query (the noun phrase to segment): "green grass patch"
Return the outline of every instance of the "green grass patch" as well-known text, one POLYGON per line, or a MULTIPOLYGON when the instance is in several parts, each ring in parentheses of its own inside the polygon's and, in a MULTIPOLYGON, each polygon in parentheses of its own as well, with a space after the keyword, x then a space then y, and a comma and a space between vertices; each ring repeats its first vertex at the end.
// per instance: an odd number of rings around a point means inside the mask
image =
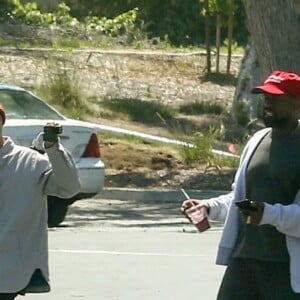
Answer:
POLYGON ((221 168, 227 167, 232 168, 238 168, 240 159, 236 157, 225 156, 221 155, 216 155, 216 153, 213 157, 212 161, 213 165, 215 165, 221 168))
POLYGON ((141 137, 137 136, 124 134, 125 135, 121 135, 115 136, 117 135, 107 132, 101 132, 100 137, 102 139, 111 139, 123 141, 127 141, 131 143, 138 144, 142 144, 149 145, 151 146, 157 144, 149 141, 147 141, 141 137))
POLYGON ((210 102, 206 101, 194 101, 194 102, 181 105, 179 108, 179 112, 188 115, 210 114, 220 115, 226 112, 226 111, 225 107, 217 103, 210 102))
POLYGON ((50 58, 47 62, 48 66, 48 72, 44 75, 44 80, 37 90, 37 94, 48 101, 52 105, 63 114, 71 118, 84 120, 89 115, 96 115, 97 110, 95 104, 89 102, 82 93, 79 77, 77 73, 78 68, 74 65, 71 69, 66 66, 63 60, 59 61, 54 58, 50 58))
POLYGON ((129 120, 149 124, 160 124, 164 122, 168 121, 174 118, 176 114, 176 110, 168 106, 161 104, 157 102, 144 101, 137 99, 107 99, 98 103, 102 108, 111 110, 122 118, 129 120))

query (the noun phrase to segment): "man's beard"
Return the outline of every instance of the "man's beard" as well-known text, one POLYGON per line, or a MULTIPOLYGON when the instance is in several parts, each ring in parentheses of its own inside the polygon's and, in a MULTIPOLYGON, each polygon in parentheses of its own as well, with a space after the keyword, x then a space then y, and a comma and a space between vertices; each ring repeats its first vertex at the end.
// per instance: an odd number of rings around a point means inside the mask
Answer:
POLYGON ((286 117, 278 118, 273 112, 265 111, 263 113, 263 120, 264 124, 268 127, 277 128, 285 128, 290 121, 289 117, 286 117))

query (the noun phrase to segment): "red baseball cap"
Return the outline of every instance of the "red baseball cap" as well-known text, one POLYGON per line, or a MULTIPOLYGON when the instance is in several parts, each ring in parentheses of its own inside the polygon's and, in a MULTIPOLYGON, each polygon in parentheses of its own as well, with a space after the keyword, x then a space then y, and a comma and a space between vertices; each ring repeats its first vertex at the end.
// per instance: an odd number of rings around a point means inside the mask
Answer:
POLYGON ((277 70, 272 72, 270 76, 264 81, 263 85, 257 86, 251 90, 254 93, 264 93, 276 95, 283 95, 288 94, 293 95, 299 98, 300 98, 300 78, 299 74, 282 71, 277 70))
POLYGON ((0 103, 0 114, 2 118, 2 126, 5 122, 6 118, 6 115, 3 107, 0 103))

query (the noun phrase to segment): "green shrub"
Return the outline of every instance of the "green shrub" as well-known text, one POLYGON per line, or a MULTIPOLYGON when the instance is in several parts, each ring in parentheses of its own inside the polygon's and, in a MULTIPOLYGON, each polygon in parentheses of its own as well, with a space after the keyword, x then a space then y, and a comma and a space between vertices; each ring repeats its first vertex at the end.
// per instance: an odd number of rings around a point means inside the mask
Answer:
POLYGON ((22 1, 18 0, 12 0, 14 7, 12 13, 12 17, 16 19, 17 21, 22 22, 26 24, 37 25, 42 26, 59 25, 63 27, 67 27, 78 28, 80 24, 78 20, 69 14, 70 8, 64 3, 60 3, 54 13, 42 13, 35 2, 22 3, 22 1))
POLYGON ((209 166, 220 168, 225 167, 237 167, 239 163, 239 157, 232 157, 218 154, 214 154, 212 150, 217 138, 219 134, 217 130, 210 129, 209 131, 202 135, 198 135, 193 139, 192 139, 188 145, 182 146, 180 150, 181 156, 184 162, 190 165, 199 164, 205 164, 209 166))
POLYGON ((133 34, 136 29, 136 23, 138 16, 138 9, 135 8, 119 15, 113 19, 109 19, 105 17, 101 17, 91 16, 86 17, 85 20, 86 29, 92 31, 100 32, 112 37, 115 37, 126 34, 133 34))
POLYGON ((96 114, 92 107, 87 101, 82 94, 81 89, 80 82, 76 72, 77 68, 74 65, 73 68, 67 68, 63 58, 59 61, 53 58, 48 61, 48 73, 44 77, 44 81, 39 88, 38 91, 45 99, 54 106, 58 108, 63 113, 70 117, 82 119, 85 117, 85 114, 96 114))
POLYGON ((181 147, 181 154, 183 159, 185 163, 189 164, 200 163, 206 163, 212 160, 213 156, 213 154, 211 150, 216 134, 213 130, 211 130, 206 133, 207 134, 197 135, 190 143, 194 145, 193 146, 185 145, 181 147))
POLYGON ((242 126, 246 126, 249 122, 250 120, 248 110, 246 104, 244 102, 240 102, 236 104, 236 119, 238 124, 242 126))
POLYGON ((76 18, 70 15, 70 7, 63 3, 58 4, 56 10, 52 13, 45 13, 41 12, 36 3, 32 2, 24 3, 20 0, 11 0, 14 8, 11 13, 12 18, 19 22, 29 25, 48 27, 52 26, 66 29, 70 29, 81 32, 81 35, 90 40, 100 35, 111 37, 119 37, 124 36, 126 37, 125 41, 129 44, 135 44, 141 37, 145 37, 137 21, 138 19, 138 9, 136 8, 123 13, 111 19, 105 17, 89 16, 85 18, 83 22, 79 22, 76 18))
POLYGON ((224 167, 233 168, 238 168, 239 163, 239 159, 238 157, 234 157, 219 155, 214 155, 212 162, 212 164, 219 167, 220 168, 226 168, 224 167))

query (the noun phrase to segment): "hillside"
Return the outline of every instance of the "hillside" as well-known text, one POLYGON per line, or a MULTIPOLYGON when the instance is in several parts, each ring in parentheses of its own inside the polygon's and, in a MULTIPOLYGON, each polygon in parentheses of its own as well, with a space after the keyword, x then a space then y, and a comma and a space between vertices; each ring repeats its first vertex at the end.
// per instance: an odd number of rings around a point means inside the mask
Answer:
MULTIPOLYGON (((176 53, 156 51, 118 50, 111 51, 87 50, 69 52, 38 49, 17 50, 13 49, 0 49, 0 81, 20 85, 33 91, 40 85, 54 72, 62 69, 70 74, 84 95, 92 100, 93 107, 97 110, 102 98, 130 98, 148 101, 155 101, 172 106, 177 106, 182 103, 197 101, 212 101, 230 106, 234 93, 234 78, 238 72, 242 57, 238 56, 233 57, 232 64, 232 78, 218 74, 210 78, 205 78, 205 54, 198 52, 186 52, 176 53)), ((130 187, 175 188, 182 186, 189 189, 229 189, 235 169, 221 169, 216 166, 201 165, 192 167, 184 165, 178 157, 178 153, 168 147, 152 147, 146 144, 139 144, 103 137, 101 141, 101 148, 102 158, 106 165, 106 186, 130 187)), ((100 109, 97 115, 88 117, 89 121, 140 131, 161 136, 174 137, 168 128, 164 124, 160 126, 110 118, 102 114, 100 109)), ((207 116, 190 117, 188 121, 199 126, 207 126, 215 121, 215 117, 207 116)), ((226 56, 221 58, 221 73, 225 70, 226 56)))

